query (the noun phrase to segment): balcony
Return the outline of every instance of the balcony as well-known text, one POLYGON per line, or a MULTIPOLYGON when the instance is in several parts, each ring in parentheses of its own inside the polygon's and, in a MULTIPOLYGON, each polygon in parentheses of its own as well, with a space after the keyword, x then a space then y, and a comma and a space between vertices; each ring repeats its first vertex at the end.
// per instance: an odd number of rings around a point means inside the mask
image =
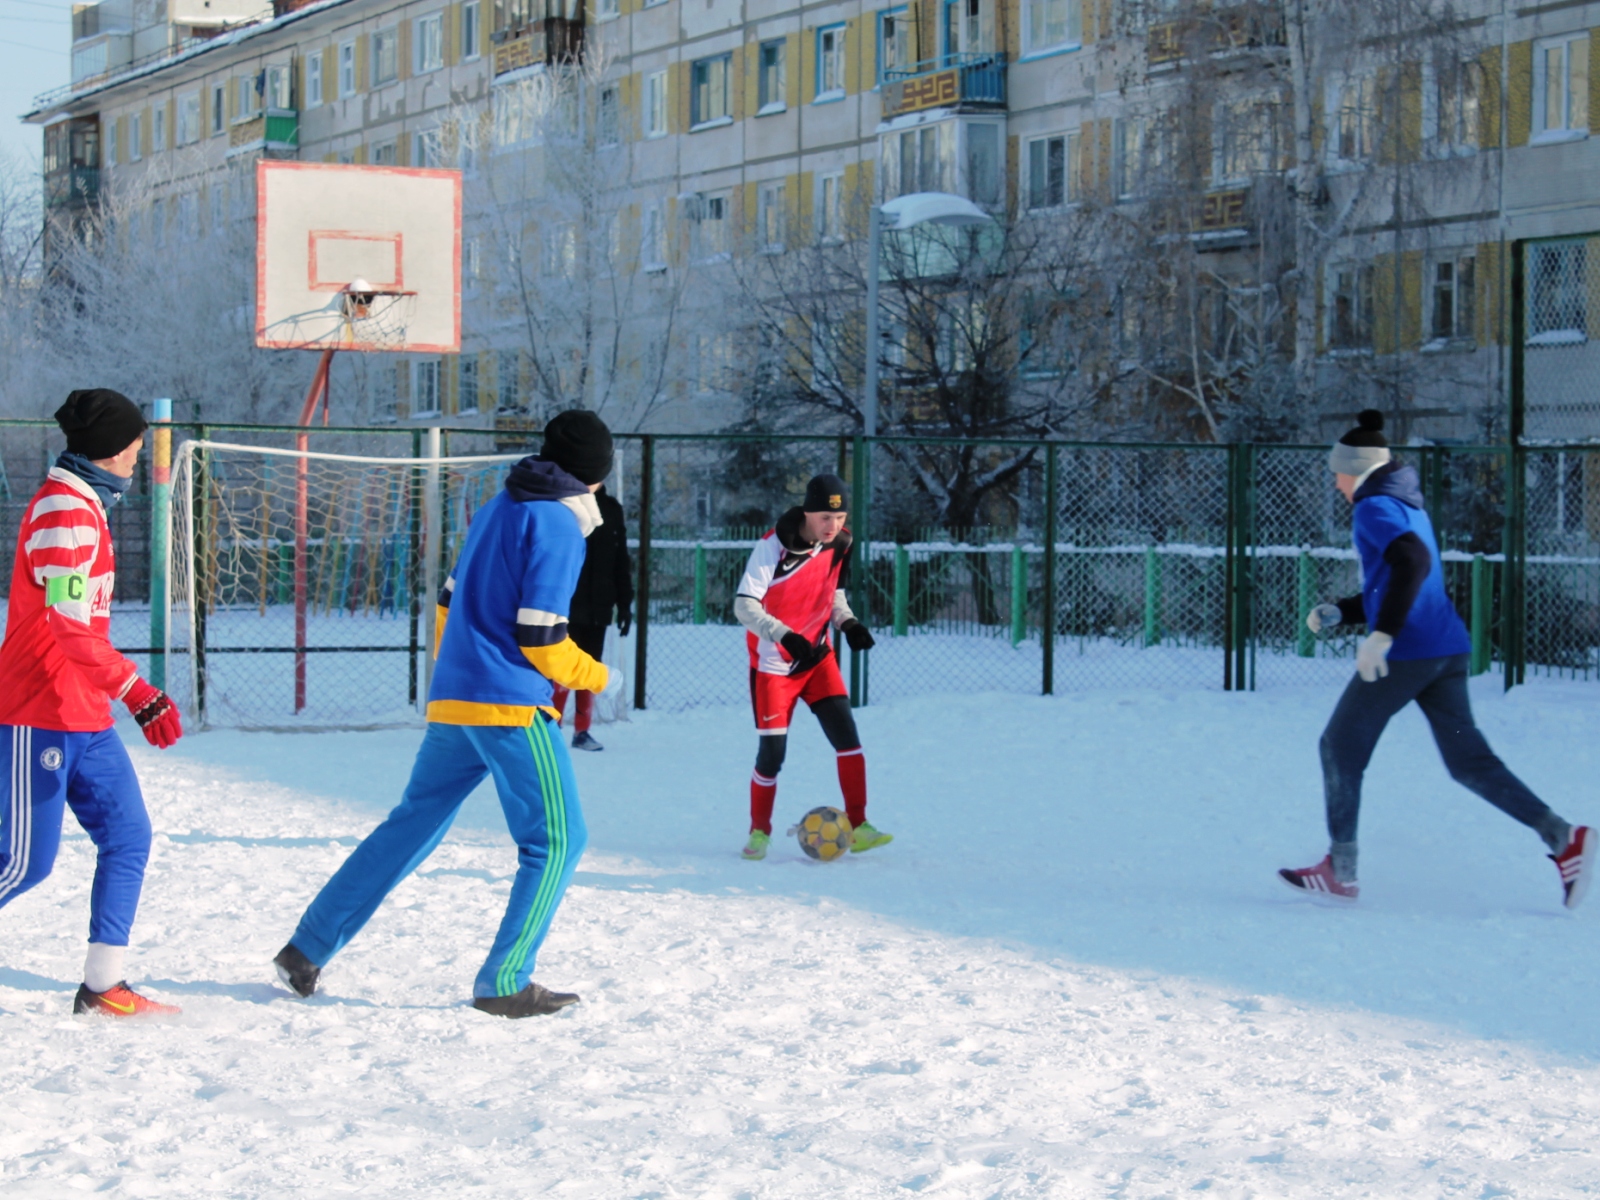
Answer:
POLYGON ((77 40, 73 45, 71 57, 71 86, 74 91, 88 88, 106 80, 110 75, 127 67, 131 62, 132 37, 124 31, 107 31, 77 40))
POLYGON ((1152 66, 1177 63, 1189 54, 1228 55, 1250 50, 1273 49, 1286 47, 1286 34, 1281 15, 1266 5, 1247 3, 1218 11, 1200 10, 1199 15, 1188 20, 1160 22, 1149 26, 1146 39, 1147 62, 1152 66))
POLYGON ((260 151, 268 158, 292 158, 298 154, 298 114, 296 110, 268 108, 235 119, 229 130, 228 157, 260 151))
POLYGON ((882 119, 886 121, 905 114, 935 108, 960 108, 964 110, 1004 110, 1007 103, 1006 88, 1007 56, 1002 52, 945 55, 939 59, 918 63, 905 70, 886 70, 881 91, 882 119))
POLYGON ((554 65, 582 62, 585 30, 583 20, 548 16, 511 29, 499 30, 492 34, 493 47, 493 72, 496 77, 536 65, 554 65))
POLYGON ((100 170, 96 167, 73 166, 44 174, 44 201, 47 208, 84 207, 98 199, 100 185, 100 170))

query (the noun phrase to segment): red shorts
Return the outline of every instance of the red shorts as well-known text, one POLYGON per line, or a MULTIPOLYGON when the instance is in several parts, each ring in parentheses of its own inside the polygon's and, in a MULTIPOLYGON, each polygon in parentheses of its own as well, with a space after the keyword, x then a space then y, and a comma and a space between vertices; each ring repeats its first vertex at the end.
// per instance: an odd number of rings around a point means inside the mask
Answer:
POLYGON ((764 734, 787 733, 795 703, 803 700, 808 706, 831 697, 849 695, 833 654, 828 654, 818 665, 800 675, 775 675, 751 669, 751 694, 757 729, 764 734))

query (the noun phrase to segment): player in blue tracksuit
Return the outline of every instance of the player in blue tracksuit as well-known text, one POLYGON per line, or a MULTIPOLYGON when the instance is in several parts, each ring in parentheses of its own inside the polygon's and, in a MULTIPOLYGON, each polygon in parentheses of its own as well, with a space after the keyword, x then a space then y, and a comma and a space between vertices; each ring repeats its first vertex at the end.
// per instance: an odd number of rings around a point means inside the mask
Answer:
POLYGON ((579 998, 552 992, 530 980, 537 954, 587 841, 568 751, 559 735, 551 685, 599 692, 608 683, 608 670, 570 641, 567 612, 585 557, 585 539, 602 521, 593 493, 612 468, 612 438, 604 423, 592 413, 576 410, 560 414, 547 425, 541 454, 516 463, 503 490, 474 515, 465 545, 440 598, 437 660, 429 691, 427 730, 402 801, 358 847, 313 901, 275 963, 284 981, 302 997, 314 993, 321 969, 367 921, 387 894, 438 846, 464 799, 487 776, 492 776, 518 853, 518 868, 504 918, 474 985, 474 1006, 497 1016, 522 1017, 554 1012, 579 998))
POLYGON ((1363 774, 1387 722, 1414 699, 1425 714, 1450 776, 1541 836, 1560 872, 1566 908, 1574 908, 1581 899, 1593 867, 1595 837, 1587 826, 1572 827, 1536 796, 1496 757, 1472 718, 1467 684, 1471 640, 1444 587, 1442 563, 1415 469, 1393 461, 1382 433, 1383 414, 1367 409, 1329 454, 1337 488, 1352 504, 1353 539, 1361 564, 1362 594, 1314 608, 1306 620, 1313 632, 1338 623, 1365 623, 1370 631, 1357 650, 1357 676, 1350 681, 1320 741, 1330 854, 1314 867, 1278 872, 1283 881, 1296 889, 1354 901, 1357 897, 1357 829, 1363 774))

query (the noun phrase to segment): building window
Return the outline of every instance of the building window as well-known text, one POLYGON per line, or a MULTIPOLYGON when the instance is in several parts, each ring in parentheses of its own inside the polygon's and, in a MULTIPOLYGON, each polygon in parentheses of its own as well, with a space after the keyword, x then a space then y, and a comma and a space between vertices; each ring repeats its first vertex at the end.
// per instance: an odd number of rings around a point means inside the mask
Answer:
POLYGON ((1247 100, 1236 103, 1216 106, 1217 123, 1213 133, 1215 156, 1213 164, 1214 179, 1219 184, 1245 182, 1258 173, 1270 170, 1273 156, 1273 118, 1276 110, 1270 102, 1258 100, 1247 100))
POLYGON ((1429 71, 1425 67, 1424 84, 1424 135, 1437 158, 1476 153, 1478 147, 1478 132, 1480 116, 1480 67, 1476 62, 1449 63, 1429 71))
POLYGON ((503 350, 498 352, 496 364, 497 410, 504 413, 518 412, 521 407, 521 352, 514 350, 503 350))
POLYGON ((166 107, 165 102, 159 102, 152 108, 152 147, 154 152, 160 152, 168 148, 167 136, 166 107))
POLYGON ((650 204, 643 209, 641 216, 641 240, 640 255, 642 269, 648 272, 661 272, 667 269, 664 250, 663 225, 660 207, 656 204, 650 204))
POLYGON ((306 93, 304 106, 308 109, 320 106, 323 101, 323 55, 319 52, 310 55, 306 60, 306 93))
POLYGON ((1000 129, 996 125, 984 123, 971 123, 966 126, 966 183, 969 198, 979 204, 992 205, 1000 203, 1002 188, 1001 148, 1000 129))
POLYGON ((477 414, 479 406, 479 366, 477 354, 468 353, 460 356, 458 363, 458 398, 457 409, 459 414, 464 415, 477 414))
POLYGON ((135 113, 129 119, 129 144, 128 161, 135 162, 142 160, 144 150, 143 135, 144 124, 142 113, 135 113))
POLYGON ((236 101, 235 108, 236 114, 235 121, 250 120, 260 113, 259 93, 255 76, 243 76, 235 80, 236 101))
POLYGON ((437 128, 417 132, 413 137, 412 163, 416 166, 426 168, 438 168, 444 165, 443 156, 443 141, 441 131, 437 128))
POLYGON ((1588 132, 1589 34, 1585 33, 1537 42, 1534 55, 1534 91, 1535 135, 1553 140, 1560 140, 1588 132))
POLYGON ((878 36, 878 80, 880 84, 884 81, 886 72, 894 71, 905 72, 911 69, 911 48, 914 35, 913 26, 904 7, 886 10, 879 15, 878 36))
POLYGON ((342 98, 354 96, 356 92, 356 59, 354 42, 345 42, 338 47, 338 78, 339 94, 342 98))
POLYGON ((992 6, 984 0, 947 0, 943 5, 944 19, 943 33, 946 55, 950 59, 963 54, 989 53, 995 49, 993 27, 992 6))
POLYGON ((694 61, 691 67, 691 129, 715 123, 722 124, 731 120, 729 109, 729 71, 731 56, 724 54, 694 61))
POLYGON ((226 111, 225 87, 221 85, 215 85, 211 88, 210 99, 210 132, 213 136, 221 134, 224 130, 226 123, 225 115, 226 111))
POLYGON ((1114 131, 1114 189, 1119 198, 1129 198, 1139 194, 1143 184, 1145 164, 1144 159, 1147 123, 1142 117, 1128 117, 1117 120, 1114 131))
POLYGON ((293 69, 289 64, 280 64, 267 67, 265 74, 265 98, 266 108, 291 111, 294 107, 292 89, 293 69))
POLYGON ((119 121, 114 119, 107 125, 107 135, 105 141, 105 164, 107 168, 114 167, 118 160, 118 142, 121 125, 119 121))
POLYGON ((1586 243, 1582 240, 1537 244, 1529 247, 1528 268, 1529 283, 1527 321, 1527 342, 1531 345, 1559 345, 1584 343, 1587 339, 1587 310, 1588 292, 1586 243))
POLYGON ((395 165, 397 161, 397 143, 393 140, 373 144, 369 161, 374 165, 395 165))
POLYGON ((1081 25, 1082 5, 1072 0, 1023 0, 1023 54, 1040 54, 1081 43, 1081 25))
POLYGON ((443 65, 442 13, 435 13, 416 19, 414 26, 414 43, 415 73, 421 74, 441 69, 443 65))
POLYGON ((1055 208, 1078 199, 1076 185, 1076 163, 1078 155, 1079 136, 1076 132, 1036 139, 1027 143, 1027 208, 1032 209, 1055 208))
POLYGON ((1328 306, 1328 346, 1337 351, 1371 350, 1373 342, 1372 320, 1374 268, 1370 265, 1351 264, 1331 267, 1329 271, 1330 300, 1328 306))
POLYGON ((181 146, 193 144, 199 140, 201 133, 201 98, 199 92, 179 96, 177 104, 177 144, 181 146))
POLYGON ((818 29, 817 34, 816 103, 844 98, 845 90, 845 47, 846 25, 841 24, 818 29))
POLYGON ((645 82, 645 109, 644 113, 645 135, 652 138, 664 136, 667 131, 667 72, 663 70, 655 72, 647 76, 645 82))
POLYGON ((844 179, 842 173, 832 173, 821 177, 818 182, 818 198, 817 207, 819 236, 825 241, 837 241, 842 239, 844 234, 843 215, 843 193, 844 179))
POLYGON ((619 0, 598 0, 596 11, 597 19, 606 20, 617 17, 620 13, 619 0))
POLYGON ((785 250, 784 210, 785 206, 785 184, 781 181, 760 184, 758 191, 758 212, 757 216, 758 236, 760 251, 766 254, 779 254, 785 250))
POLYGON ((880 161, 882 165, 884 195, 886 199, 918 192, 951 191, 951 167, 954 157, 954 123, 946 121, 885 135, 880 142, 880 161))
POLYGON ((597 144, 601 146, 614 146, 620 141, 620 98, 618 86, 612 85, 602 88, 598 96, 596 135, 597 144))
POLYGON ((437 417, 441 415, 440 404, 440 360, 436 358, 412 361, 411 396, 411 416, 416 419, 437 417))
POLYGON ((1433 268, 1431 336, 1436 341, 1470 340, 1474 337, 1475 297, 1475 257, 1470 254, 1435 263, 1433 268))
POLYGON ((698 211, 695 216, 697 250, 699 257, 707 259, 726 257, 730 250, 731 204, 730 196, 726 193, 711 195, 702 195, 696 198, 698 211))
POLYGON ((481 9, 479 0, 472 0, 461 7, 461 60, 466 61, 476 60, 480 54, 481 28, 481 9))
POLYGON ((372 36, 373 83, 375 86, 393 82, 398 78, 398 30, 393 28, 376 32, 372 36))
POLYGON ((1331 140, 1335 158, 1347 163, 1358 163, 1366 160, 1375 150, 1375 86, 1372 78, 1363 76, 1344 80, 1336 86, 1333 108, 1336 116, 1334 136, 1331 140))
POLYGON ((577 230, 574 224, 560 224, 546 229, 543 239, 542 273, 549 278, 573 280, 577 272, 577 230))
POLYGON ((758 92, 758 115, 784 111, 786 107, 785 42, 782 38, 761 43, 759 49, 758 92))

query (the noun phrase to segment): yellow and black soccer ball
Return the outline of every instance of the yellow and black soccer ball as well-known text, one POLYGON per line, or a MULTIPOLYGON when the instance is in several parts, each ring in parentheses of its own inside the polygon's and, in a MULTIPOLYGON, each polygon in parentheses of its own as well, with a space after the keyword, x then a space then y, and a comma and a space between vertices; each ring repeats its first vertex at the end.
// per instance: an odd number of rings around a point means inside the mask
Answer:
POLYGON ((852 826, 844 813, 836 808, 825 806, 812 809, 803 818, 794 830, 801 848, 807 856, 824 861, 830 861, 844 856, 851 847, 852 826))

